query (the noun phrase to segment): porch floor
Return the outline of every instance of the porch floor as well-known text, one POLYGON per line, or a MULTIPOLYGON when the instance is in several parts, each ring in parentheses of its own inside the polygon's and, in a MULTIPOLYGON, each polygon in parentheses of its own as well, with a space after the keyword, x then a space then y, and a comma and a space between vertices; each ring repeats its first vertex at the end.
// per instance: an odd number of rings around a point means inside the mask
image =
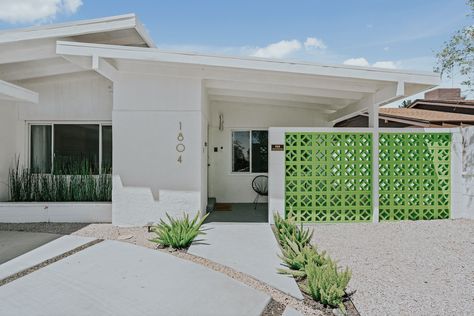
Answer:
POLYGON ((205 223, 220 222, 234 222, 257 223, 268 223, 268 204, 262 203, 257 204, 257 208, 251 203, 231 203, 231 210, 222 211, 220 210, 215 210, 210 213, 205 222, 205 223))

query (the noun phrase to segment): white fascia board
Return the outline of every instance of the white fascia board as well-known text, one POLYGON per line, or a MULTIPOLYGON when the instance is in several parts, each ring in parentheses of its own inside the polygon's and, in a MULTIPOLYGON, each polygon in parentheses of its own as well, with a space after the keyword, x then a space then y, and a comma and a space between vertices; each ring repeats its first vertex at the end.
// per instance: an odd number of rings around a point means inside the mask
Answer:
POLYGON ((38 93, 24 88, 2 80, 0 80, 0 99, 10 100, 15 101, 28 102, 36 104, 39 102, 39 97, 38 93))
POLYGON ((151 47, 155 47, 154 43, 134 14, 123 15, 97 19, 71 22, 69 23, 55 24, 48 26, 35 27, 15 30, 9 30, 4 32, 0 32, 0 44, 5 43, 11 43, 20 41, 41 39, 48 38, 59 38, 68 37, 105 32, 127 29, 135 29, 145 42, 151 47))
POLYGON ((156 48, 156 46, 153 40, 144 26, 138 18, 137 16, 133 16, 135 17, 135 29, 137 32, 147 44, 150 48, 156 48))
POLYGON ((58 41, 56 51, 59 54, 87 56, 96 55, 107 58, 113 58, 146 61, 166 62, 207 66, 278 72, 308 75, 336 77, 367 80, 391 82, 403 81, 407 83, 413 83, 432 87, 438 85, 440 81, 439 75, 431 72, 406 71, 368 67, 362 67, 342 65, 329 65, 257 58, 249 58, 201 54, 180 52, 169 52, 156 49, 111 45, 96 44, 58 41))

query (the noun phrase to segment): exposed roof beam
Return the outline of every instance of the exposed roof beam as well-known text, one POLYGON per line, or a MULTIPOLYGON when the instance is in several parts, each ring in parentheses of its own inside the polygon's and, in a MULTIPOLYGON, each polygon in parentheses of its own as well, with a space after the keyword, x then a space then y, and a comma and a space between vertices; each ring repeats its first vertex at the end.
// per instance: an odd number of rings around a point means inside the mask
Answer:
POLYGON ((38 61, 15 64, 11 64, 0 66, 0 78, 10 81, 15 81, 36 78, 58 75, 83 71, 83 69, 60 58, 53 59, 50 59, 38 61))
POLYGON ((405 91, 404 87, 405 83, 402 81, 392 84, 390 84, 376 92, 375 94, 367 96, 358 102, 349 105, 345 107, 330 115, 329 119, 332 123, 336 123, 354 116, 366 111, 374 106, 378 107, 400 99, 405 96, 405 91))
POLYGON ((423 72, 405 71, 367 67, 361 67, 342 65, 326 65, 288 61, 224 56, 216 56, 192 53, 174 52, 167 52, 156 49, 147 49, 135 47, 129 47, 109 45, 92 44, 58 41, 57 46, 58 54, 86 56, 96 55, 108 58, 119 58, 135 60, 164 62, 206 66, 244 69, 261 71, 280 72, 305 75, 369 80, 398 81, 415 82, 415 83, 435 86, 440 83, 439 75, 433 73, 423 72))
POLYGON ((93 56, 92 63, 92 69, 106 78, 112 81, 116 80, 118 76, 117 72, 117 68, 110 63, 106 60, 97 56, 93 56))
POLYGON ((299 95, 318 97, 334 98, 358 100, 362 98, 365 94, 358 92, 338 90, 335 86, 333 89, 311 88, 296 86, 280 85, 256 83, 224 81, 212 80, 207 80, 204 85, 211 89, 229 89, 241 91, 261 92, 282 94, 299 95))
POLYGON ((25 42, 19 42, 5 45, 1 47, 0 52, 0 64, 13 63, 33 61, 36 60, 53 58, 57 56, 55 50, 55 41, 51 40, 41 40, 34 43, 29 42, 27 46, 25 42))
POLYGON ((39 97, 38 93, 13 84, 2 80, 0 80, 0 99, 15 101, 34 103, 37 104, 39 101, 39 97))
POLYGON ((306 103, 317 104, 330 104, 342 107, 347 105, 351 102, 343 99, 334 99, 322 97, 318 97, 298 95, 293 95, 277 93, 260 92, 250 91, 246 91, 227 89, 208 89, 208 96, 227 96, 244 97, 260 99, 275 100, 302 102, 306 103))

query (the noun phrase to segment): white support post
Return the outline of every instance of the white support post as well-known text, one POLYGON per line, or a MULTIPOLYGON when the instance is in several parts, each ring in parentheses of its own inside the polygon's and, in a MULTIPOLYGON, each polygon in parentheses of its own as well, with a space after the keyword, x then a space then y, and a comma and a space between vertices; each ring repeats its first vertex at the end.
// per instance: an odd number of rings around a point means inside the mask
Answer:
POLYGON ((372 139, 373 143, 372 150, 373 150, 372 157, 372 198, 373 220, 374 224, 379 222, 379 114, 379 105, 376 101, 374 97, 371 105, 368 110, 369 110, 369 126, 372 131, 372 139))

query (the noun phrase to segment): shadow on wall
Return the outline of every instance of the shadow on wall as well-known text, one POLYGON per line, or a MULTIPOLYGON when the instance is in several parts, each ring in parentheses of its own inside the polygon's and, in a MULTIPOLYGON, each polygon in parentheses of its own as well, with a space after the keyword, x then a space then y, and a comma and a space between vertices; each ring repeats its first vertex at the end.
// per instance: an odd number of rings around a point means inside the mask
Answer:
POLYGON ((199 191, 182 191, 160 190, 158 196, 158 200, 155 200, 150 188, 142 187, 132 187, 124 186, 119 175, 113 175, 113 186, 112 197, 113 201, 112 208, 112 224, 120 226, 142 226, 152 222, 158 222, 168 214, 173 217, 179 217, 185 212, 192 218, 199 212, 201 203, 200 204, 201 194, 199 191))

